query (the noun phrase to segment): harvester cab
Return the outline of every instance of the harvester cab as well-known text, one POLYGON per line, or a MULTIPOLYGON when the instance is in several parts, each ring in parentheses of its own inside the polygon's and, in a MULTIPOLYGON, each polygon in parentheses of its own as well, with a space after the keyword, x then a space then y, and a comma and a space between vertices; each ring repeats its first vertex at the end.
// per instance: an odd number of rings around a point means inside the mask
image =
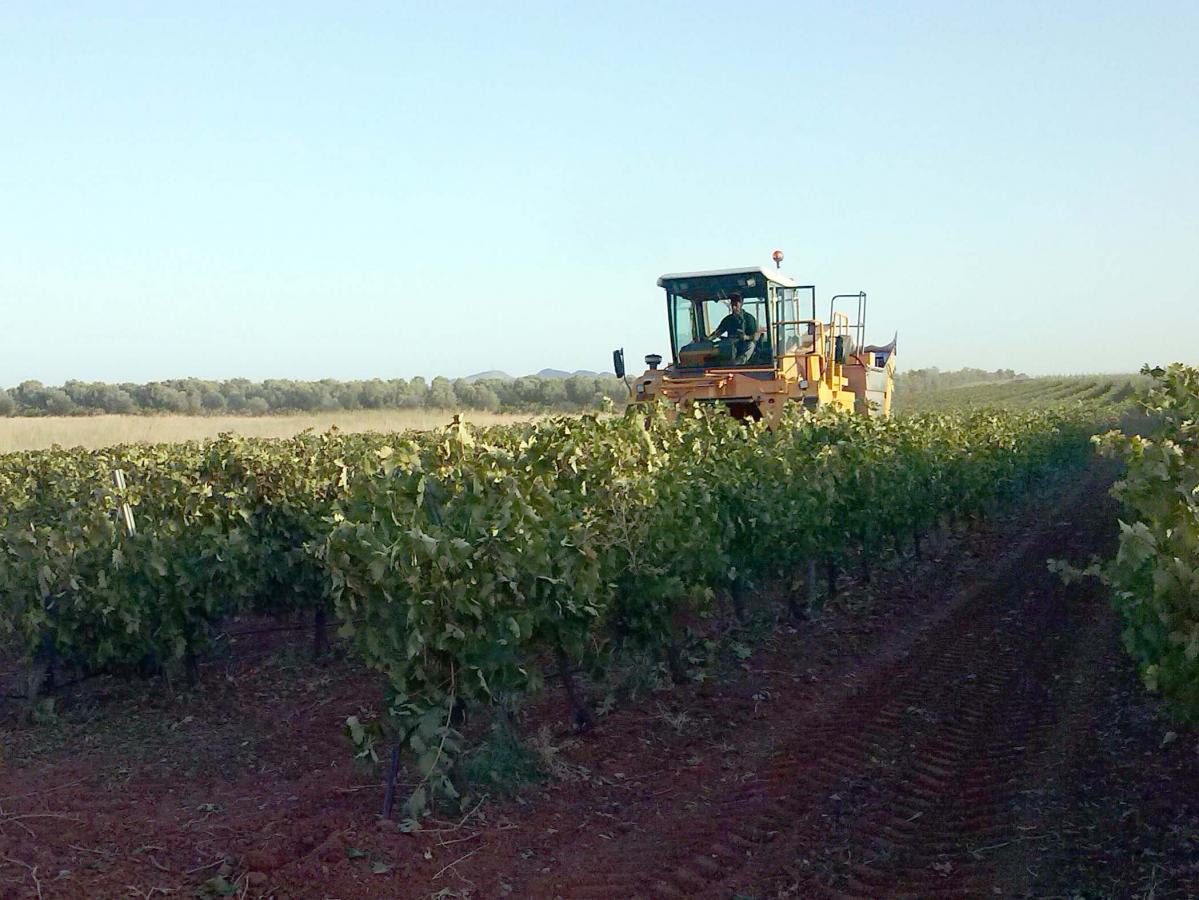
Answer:
MULTIPOLYGON (((646 356, 647 371, 631 383, 634 403, 663 399, 684 407, 697 403, 722 405, 735 417, 774 420, 788 404, 801 403, 808 408, 835 406, 861 414, 890 415, 895 365, 895 340, 884 346, 865 346, 866 293, 833 296, 827 321, 818 317, 816 289, 760 266, 736 269, 669 274, 658 279, 658 285, 665 290, 672 362, 662 369, 658 354, 646 356)), ((617 360, 618 374, 623 375, 623 356, 617 360)))

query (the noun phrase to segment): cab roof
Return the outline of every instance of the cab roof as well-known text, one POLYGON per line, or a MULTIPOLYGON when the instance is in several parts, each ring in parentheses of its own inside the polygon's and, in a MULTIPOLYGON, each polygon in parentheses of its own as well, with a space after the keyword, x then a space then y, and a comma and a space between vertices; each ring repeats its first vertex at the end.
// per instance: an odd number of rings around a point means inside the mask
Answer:
POLYGON ((800 286, 795 280, 760 266, 716 270, 665 274, 657 280, 658 287, 666 287, 668 282, 745 275, 761 276, 768 281, 784 287, 792 288, 800 286))

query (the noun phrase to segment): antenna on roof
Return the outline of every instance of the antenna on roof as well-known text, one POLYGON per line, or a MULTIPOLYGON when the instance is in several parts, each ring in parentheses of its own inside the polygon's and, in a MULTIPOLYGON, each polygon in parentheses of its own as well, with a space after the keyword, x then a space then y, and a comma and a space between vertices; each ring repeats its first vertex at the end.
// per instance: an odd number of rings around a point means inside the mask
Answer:
POLYGON ((772 252, 772 258, 776 265, 776 269, 779 269, 784 256, 783 252, 777 249, 772 252))

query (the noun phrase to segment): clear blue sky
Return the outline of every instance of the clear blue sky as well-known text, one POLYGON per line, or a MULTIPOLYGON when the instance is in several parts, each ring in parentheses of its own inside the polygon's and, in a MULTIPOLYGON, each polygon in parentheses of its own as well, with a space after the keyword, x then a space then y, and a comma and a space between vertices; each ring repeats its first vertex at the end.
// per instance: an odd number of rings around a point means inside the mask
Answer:
POLYGON ((632 359, 668 348, 659 273, 763 263, 777 246, 788 254, 783 271, 828 293, 868 290, 873 341, 899 330, 900 367, 1010 367, 1034 373, 1135 370, 1142 363, 1199 360, 1199 3, 1090 3, 715 4, 685 3, 9 4, 0 5, 0 386, 26 379, 140 381, 171 377, 354 378, 610 367, 610 348, 624 345, 632 359))

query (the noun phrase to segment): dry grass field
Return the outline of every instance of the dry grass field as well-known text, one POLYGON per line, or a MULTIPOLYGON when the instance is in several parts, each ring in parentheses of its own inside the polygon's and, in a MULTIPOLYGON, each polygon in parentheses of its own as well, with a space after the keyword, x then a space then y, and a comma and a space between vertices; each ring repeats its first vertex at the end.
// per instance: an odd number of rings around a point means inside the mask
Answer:
MULTIPOLYGON (((334 426, 346 432, 385 432, 432 429, 448 424, 454 413, 442 410, 369 410, 257 417, 168 415, 164 416, 108 415, 73 417, 30 417, 0 418, 0 452, 46 448, 56 444, 66 447, 80 446, 94 448, 134 442, 158 443, 210 438, 226 432, 256 437, 290 437, 308 428, 320 432, 334 426)), ((461 414, 465 421, 481 426, 527 421, 536 416, 467 411, 461 414)))

